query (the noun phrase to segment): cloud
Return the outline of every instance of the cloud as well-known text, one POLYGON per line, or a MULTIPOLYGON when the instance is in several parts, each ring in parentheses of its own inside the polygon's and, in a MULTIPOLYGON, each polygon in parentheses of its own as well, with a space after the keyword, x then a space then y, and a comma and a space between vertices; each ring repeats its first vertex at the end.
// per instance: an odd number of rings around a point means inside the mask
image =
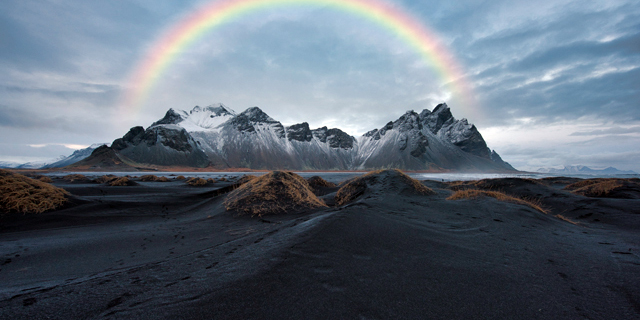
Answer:
POLYGON ((327 126, 341 128, 355 135, 383 125, 410 110, 430 109, 445 99, 457 118, 468 117, 506 161, 525 167, 537 165, 588 164, 589 155, 602 151, 609 155, 626 155, 636 139, 640 108, 640 5, 635 1, 588 2, 571 0, 511 1, 440 1, 390 0, 408 11, 436 33, 462 67, 476 93, 482 119, 464 113, 469 108, 443 88, 440 79, 425 59, 391 33, 354 15, 327 8, 308 7, 265 10, 244 16, 205 34, 191 46, 185 47, 157 82, 140 113, 115 108, 129 75, 157 39, 204 0, 175 2, 143 0, 125 0, 116 2, 7 0, 0 12, 0 131, 0 143, 37 144, 89 144, 118 138, 133 125, 148 125, 162 116, 168 108, 187 109, 220 101, 239 111, 256 105, 287 125, 307 121, 312 127, 327 126))
POLYGON ((569 135, 572 136, 601 136, 605 135, 607 136, 633 134, 640 134, 640 126, 628 127, 623 127, 615 126, 610 128, 597 130, 585 131, 574 132, 569 135))

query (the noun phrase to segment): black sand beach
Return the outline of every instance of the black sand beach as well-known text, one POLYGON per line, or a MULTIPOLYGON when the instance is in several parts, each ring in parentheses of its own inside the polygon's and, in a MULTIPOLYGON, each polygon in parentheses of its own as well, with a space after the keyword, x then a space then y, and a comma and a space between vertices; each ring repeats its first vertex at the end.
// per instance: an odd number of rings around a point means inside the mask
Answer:
MULTIPOLYGON (((483 187, 538 201, 548 214, 530 207, 486 197, 460 200, 446 200, 453 192, 451 184, 433 181, 422 182, 436 192, 432 195, 416 195, 388 185, 370 188, 347 205, 259 217, 241 216, 226 210, 222 202, 235 179, 199 187, 187 186, 184 181, 158 182, 138 182, 138 186, 107 186, 102 184, 54 179, 54 184, 70 192, 73 201, 64 209, 38 215, 3 217, 0 227, 0 319, 322 319, 419 319, 640 319, 640 200, 631 189, 629 198, 600 198, 578 195, 562 189, 578 179, 493 179, 483 187)), ((320 189, 321 199, 332 205, 337 187, 320 189)))

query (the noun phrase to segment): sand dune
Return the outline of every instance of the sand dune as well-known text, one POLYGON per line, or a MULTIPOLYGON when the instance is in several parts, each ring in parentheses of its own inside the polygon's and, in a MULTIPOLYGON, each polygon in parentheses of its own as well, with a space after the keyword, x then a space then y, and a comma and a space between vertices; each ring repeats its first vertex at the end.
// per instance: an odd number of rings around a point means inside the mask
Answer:
MULTIPOLYGON (((541 319, 638 319, 640 314, 640 199, 591 198, 562 189, 576 180, 548 180, 500 179, 455 184, 424 180, 423 184, 435 193, 427 195, 391 187, 371 187, 340 207, 333 200, 340 187, 326 184, 313 189, 328 207, 260 217, 240 216, 224 208, 225 195, 237 187, 236 178, 191 188, 182 180, 160 182, 136 180, 137 186, 110 186, 89 181, 54 180, 54 184, 72 194, 70 204, 64 209, 36 215, 3 217, 0 228, 0 319, 82 318, 131 319, 247 319, 360 318, 375 319, 406 318, 435 319, 503 318, 541 319), (528 206, 487 197, 458 200, 446 200, 460 188, 500 191, 515 197, 537 200, 550 214, 543 213, 528 206)), ((390 186, 404 185, 395 180, 385 181, 390 186)))

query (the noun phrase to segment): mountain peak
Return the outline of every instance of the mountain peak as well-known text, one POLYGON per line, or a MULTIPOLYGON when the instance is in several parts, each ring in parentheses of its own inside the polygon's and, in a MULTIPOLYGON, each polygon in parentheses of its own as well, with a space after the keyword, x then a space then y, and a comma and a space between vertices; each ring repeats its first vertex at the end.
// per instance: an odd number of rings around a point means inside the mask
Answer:
MULTIPOLYGON (((217 103, 208 106, 204 108, 201 108, 201 111, 213 113, 211 114, 217 116, 232 115, 236 115, 235 111, 234 111, 223 104, 221 103, 217 103)), ((194 112, 195 108, 191 111, 194 112)))
POLYGON ((422 130, 423 127, 421 123, 419 114, 412 110, 409 110, 397 120, 393 122, 393 128, 397 128, 401 132, 409 131, 413 129, 422 130))
POLYGON ((437 134, 443 126, 447 126, 452 124, 456 121, 446 103, 441 103, 434 108, 432 112, 428 112, 425 108, 421 114, 421 117, 424 125, 425 125, 431 129, 432 133, 437 134))
POLYGON ((186 119, 188 115, 183 111, 177 111, 172 108, 170 108, 166 113, 164 117, 161 119, 153 123, 151 126, 155 126, 165 124, 177 124, 185 120, 186 119))
POLYGON ((254 122, 265 123, 273 123, 278 122, 269 116, 257 106, 253 107, 249 108, 240 114, 241 115, 247 117, 250 121, 254 122))

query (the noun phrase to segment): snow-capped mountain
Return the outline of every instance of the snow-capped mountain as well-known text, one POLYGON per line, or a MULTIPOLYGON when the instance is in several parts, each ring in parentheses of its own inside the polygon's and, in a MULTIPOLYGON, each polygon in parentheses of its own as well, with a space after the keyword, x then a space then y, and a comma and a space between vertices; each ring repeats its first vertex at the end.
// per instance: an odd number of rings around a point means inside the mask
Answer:
POLYGON ((581 165, 576 166, 565 166, 561 169, 553 168, 541 168, 536 171, 542 173, 565 174, 577 174, 596 175, 609 174, 613 175, 622 174, 637 174, 636 172, 628 170, 627 171, 619 170, 613 167, 609 167, 602 169, 593 169, 589 167, 581 165))
POLYGON ((0 168, 15 168, 21 165, 21 163, 9 161, 0 161, 0 168))
POLYGON ((238 114, 221 103, 203 108, 197 106, 189 112, 170 109, 164 117, 145 130, 141 127, 135 127, 122 138, 114 141, 112 148, 124 156, 139 163, 166 165, 186 165, 203 167, 209 165, 219 168, 245 167, 255 169, 330 170, 344 170, 386 168, 392 167, 410 170, 508 171, 515 170, 496 153, 490 150, 476 128, 465 119, 455 120, 447 104, 440 104, 432 112, 425 109, 420 114, 410 111, 379 129, 372 130, 357 139, 339 129, 323 127, 312 130, 306 122, 286 127, 255 106, 238 114))
POLYGON ((63 156, 56 161, 47 163, 39 168, 45 169, 50 168, 59 168, 64 167, 77 162, 86 158, 91 155, 92 152, 99 147, 105 145, 109 146, 111 143, 96 143, 86 148, 77 150, 73 152, 70 156, 63 156))
POLYGON ((111 148, 123 156, 136 162, 169 166, 179 166, 202 167, 207 166, 209 161, 199 145, 185 129, 174 124, 157 124, 146 129, 140 126, 134 127, 122 138, 116 139, 112 144, 111 148))
POLYGON ((449 108, 446 104, 440 104, 431 112, 425 109, 419 114, 413 111, 408 111, 396 121, 390 122, 380 129, 375 129, 366 133, 358 141, 360 149, 358 153, 358 169, 386 167, 390 164, 395 167, 418 170, 439 168, 461 170, 515 170, 509 165, 500 160, 491 159, 491 153, 481 135, 473 125, 469 125, 466 119, 456 120, 452 115, 449 108))
POLYGON ((202 108, 198 106, 194 107, 190 112, 182 111, 183 110, 177 111, 173 109, 169 109, 164 118, 152 124, 152 126, 163 124, 179 124, 189 132, 196 131, 200 131, 204 129, 214 129, 237 115, 233 110, 221 104, 215 104, 202 108))
POLYGON ((41 169, 58 168, 66 166, 77 162, 90 156, 93 151, 97 148, 104 145, 110 145, 110 143, 97 143, 83 149, 75 150, 71 155, 67 156, 62 155, 58 158, 42 161, 36 161, 24 163, 10 162, 0 162, 0 168, 30 169, 41 169))

